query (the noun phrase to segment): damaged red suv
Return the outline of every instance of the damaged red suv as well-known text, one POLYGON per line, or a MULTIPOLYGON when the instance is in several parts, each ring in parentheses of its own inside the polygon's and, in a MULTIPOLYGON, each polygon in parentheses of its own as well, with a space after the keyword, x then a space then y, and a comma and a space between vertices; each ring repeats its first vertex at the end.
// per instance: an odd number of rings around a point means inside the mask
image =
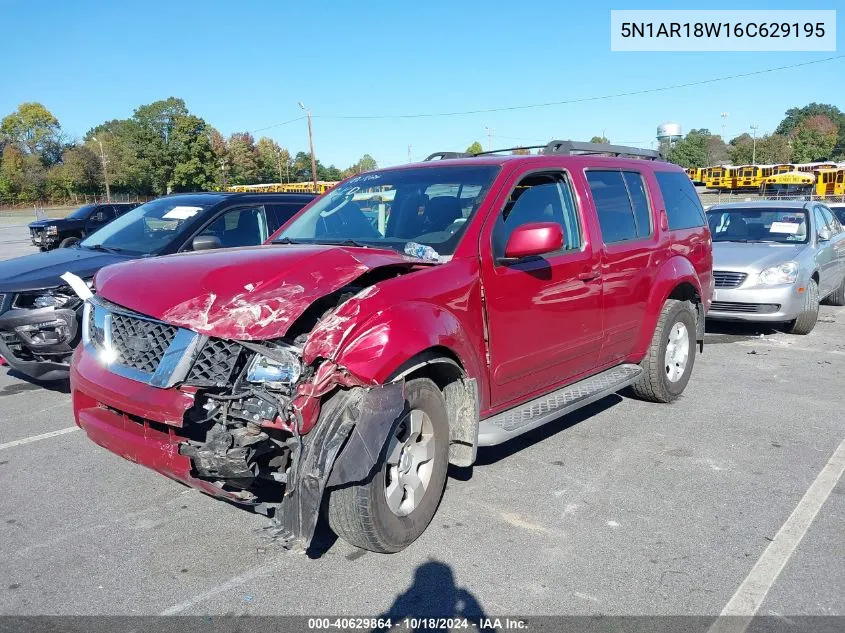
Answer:
POLYGON ((309 544, 322 511, 335 533, 359 547, 382 552, 397 552, 419 537, 434 515, 445 486, 448 465, 472 466, 478 447, 499 444, 627 386, 638 398, 667 403, 681 395, 690 378, 712 292, 711 239, 702 207, 686 174, 645 149, 555 141, 535 155, 434 156, 423 163, 370 172, 350 178, 305 208, 263 246, 171 256, 106 267, 95 278, 97 294, 85 303, 84 343, 75 353, 71 376, 75 419, 93 441, 122 456, 203 491, 273 516, 273 530, 288 543, 309 544))

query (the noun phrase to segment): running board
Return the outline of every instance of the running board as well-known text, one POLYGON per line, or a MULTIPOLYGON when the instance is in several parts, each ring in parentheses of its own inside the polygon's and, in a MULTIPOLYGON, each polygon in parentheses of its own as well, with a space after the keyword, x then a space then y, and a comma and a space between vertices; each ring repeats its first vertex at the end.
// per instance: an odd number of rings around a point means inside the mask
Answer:
POLYGON ((629 364, 622 364, 545 395, 481 421, 479 425, 478 446, 497 445, 540 426, 616 392, 634 383, 641 375, 643 371, 639 365, 629 364))

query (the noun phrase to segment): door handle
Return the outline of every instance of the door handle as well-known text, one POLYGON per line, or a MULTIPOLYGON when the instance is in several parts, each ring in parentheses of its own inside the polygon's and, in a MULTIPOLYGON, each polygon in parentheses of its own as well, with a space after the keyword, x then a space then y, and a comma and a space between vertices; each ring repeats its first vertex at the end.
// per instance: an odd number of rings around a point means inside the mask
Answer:
POLYGON ((601 275, 599 271, 593 270, 595 271, 586 271, 581 273, 577 276, 579 280, 586 281, 590 281, 599 278, 601 275))

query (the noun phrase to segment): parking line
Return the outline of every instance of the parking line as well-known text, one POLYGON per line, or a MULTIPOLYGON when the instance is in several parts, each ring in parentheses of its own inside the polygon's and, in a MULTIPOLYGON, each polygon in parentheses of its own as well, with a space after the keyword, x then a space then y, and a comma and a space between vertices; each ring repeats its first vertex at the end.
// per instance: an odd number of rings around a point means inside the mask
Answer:
POLYGON ((0 445, 0 450, 10 448, 17 446, 23 445, 76 431, 80 428, 72 425, 72 427, 67 427, 59 430, 24 438, 1 444, 0 445))
POLYGON ((780 529, 728 603, 723 609, 720 615, 733 617, 718 617, 707 633, 744 633, 762 604, 771 588, 811 525, 816 516, 845 471, 845 440, 843 440, 806 492, 790 516, 780 529))

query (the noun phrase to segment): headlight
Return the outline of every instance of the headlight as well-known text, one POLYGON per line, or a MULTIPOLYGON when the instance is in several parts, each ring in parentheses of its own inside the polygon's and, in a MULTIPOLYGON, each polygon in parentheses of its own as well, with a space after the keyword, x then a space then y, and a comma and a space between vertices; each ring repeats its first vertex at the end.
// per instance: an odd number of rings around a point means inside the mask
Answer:
POLYGON ((79 304, 80 299, 68 289, 66 293, 63 289, 51 289, 33 293, 25 293, 17 295, 13 304, 13 308, 30 309, 35 309, 51 307, 56 308, 74 307, 79 304))
POLYGON ((54 236, 58 234, 58 231, 57 226, 50 225, 52 226, 47 226, 45 229, 45 234, 48 235, 52 235, 54 236))
POLYGON ((760 283, 768 285, 794 283, 797 279, 799 268, 799 264, 793 260, 782 264, 764 269, 760 274, 760 283))
POLYGON ((299 358, 289 350, 279 348, 274 350, 275 359, 257 353, 250 362, 247 373, 247 381, 252 383, 263 384, 272 389, 281 389, 296 383, 301 374, 301 364, 299 358))

